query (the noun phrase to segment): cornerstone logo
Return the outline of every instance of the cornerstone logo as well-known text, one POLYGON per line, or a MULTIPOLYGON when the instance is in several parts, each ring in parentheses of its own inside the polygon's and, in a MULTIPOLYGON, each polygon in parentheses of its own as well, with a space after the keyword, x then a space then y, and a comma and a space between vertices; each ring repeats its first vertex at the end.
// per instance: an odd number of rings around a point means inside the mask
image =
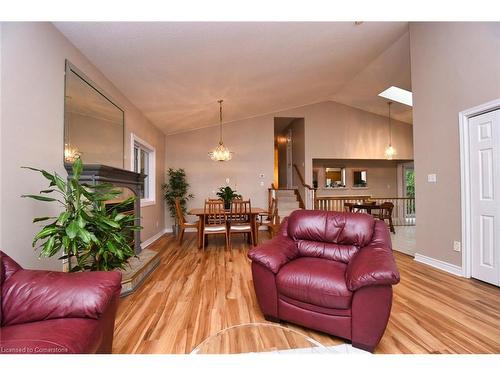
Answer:
POLYGON ((32 347, 23 346, 21 347, 0 347, 0 353, 3 354, 50 354, 67 353, 69 352, 68 348, 62 347, 36 347, 38 346, 32 347))

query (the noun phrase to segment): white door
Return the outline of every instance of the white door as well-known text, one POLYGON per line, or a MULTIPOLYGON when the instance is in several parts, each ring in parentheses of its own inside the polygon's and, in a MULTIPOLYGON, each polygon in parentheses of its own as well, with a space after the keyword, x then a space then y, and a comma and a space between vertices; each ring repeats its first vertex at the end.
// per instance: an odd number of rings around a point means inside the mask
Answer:
POLYGON ((496 110, 469 119, 470 180, 471 205, 471 238, 472 242, 471 267, 472 277, 495 285, 500 286, 500 153, 500 110, 496 110))

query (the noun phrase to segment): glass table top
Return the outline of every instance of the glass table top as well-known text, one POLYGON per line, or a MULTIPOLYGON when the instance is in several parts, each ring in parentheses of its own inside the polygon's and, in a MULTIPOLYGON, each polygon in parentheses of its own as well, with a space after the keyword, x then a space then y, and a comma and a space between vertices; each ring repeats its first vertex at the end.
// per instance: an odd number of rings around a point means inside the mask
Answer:
POLYGON ((230 354, 253 353, 276 353, 280 354, 301 353, 328 353, 329 349, 313 339, 293 329, 276 324, 266 323, 246 323, 224 329, 208 337, 192 350, 191 354, 230 354))

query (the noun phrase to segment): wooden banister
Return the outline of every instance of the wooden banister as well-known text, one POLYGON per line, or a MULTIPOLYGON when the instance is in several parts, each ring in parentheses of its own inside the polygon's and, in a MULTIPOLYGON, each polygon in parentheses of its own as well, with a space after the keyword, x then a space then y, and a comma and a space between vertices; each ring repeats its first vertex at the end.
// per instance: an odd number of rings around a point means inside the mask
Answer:
POLYGON ((301 183, 301 185, 310 190, 315 190, 317 189, 310 186, 311 185, 306 184, 304 179, 297 165, 295 164, 293 164, 293 166, 295 170, 296 171, 298 176, 301 183))
POLYGON ((315 197, 317 188, 312 187, 308 184, 306 184, 304 178, 301 173, 297 165, 293 163, 293 167, 297 175, 302 186, 306 189, 305 194, 306 195, 303 200, 298 190, 296 191, 300 204, 301 209, 302 208, 306 208, 306 205, 304 204, 304 200, 310 202, 310 208, 316 208, 316 201, 315 197))

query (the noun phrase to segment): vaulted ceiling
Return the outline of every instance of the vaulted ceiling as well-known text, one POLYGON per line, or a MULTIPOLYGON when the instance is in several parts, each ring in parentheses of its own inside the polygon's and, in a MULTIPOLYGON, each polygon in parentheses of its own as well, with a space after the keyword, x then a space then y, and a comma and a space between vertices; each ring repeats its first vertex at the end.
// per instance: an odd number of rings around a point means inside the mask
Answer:
MULTIPOLYGON (((326 100, 333 100, 386 116, 387 108, 386 101, 376 96, 379 92, 392 85, 411 90, 409 57, 408 24, 403 22, 365 22, 358 26, 351 22, 261 22, 231 23, 189 22, 130 23, 126 22, 63 22, 54 25, 100 69, 150 120, 167 134, 215 125, 218 121, 218 98, 224 99, 224 123, 326 100)), ((400 105, 394 107, 394 118, 411 123, 411 108, 400 105)))

